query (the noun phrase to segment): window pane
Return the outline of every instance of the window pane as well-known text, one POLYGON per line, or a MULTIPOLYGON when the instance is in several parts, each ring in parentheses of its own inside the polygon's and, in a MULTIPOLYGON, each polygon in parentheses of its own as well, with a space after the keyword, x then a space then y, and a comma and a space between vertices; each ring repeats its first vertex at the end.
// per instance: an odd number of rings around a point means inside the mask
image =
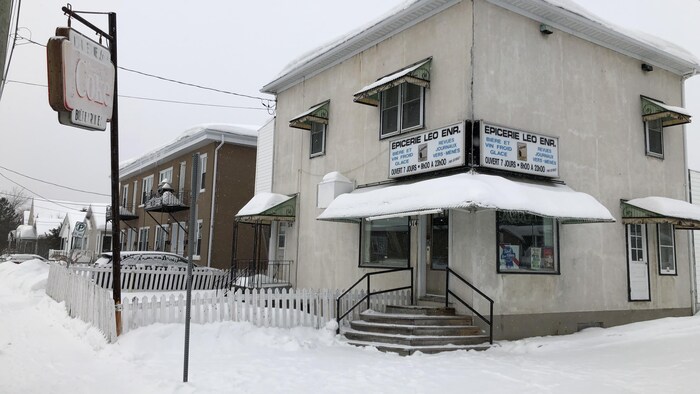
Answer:
POLYGON ((406 129, 417 126, 421 125, 421 109, 420 100, 413 100, 415 101, 408 102, 403 105, 402 120, 402 129, 406 129))
POLYGON ((313 122, 311 130, 311 143, 310 154, 312 155, 319 154, 324 152, 325 127, 325 125, 323 124, 313 122))
POLYGON ((661 120, 655 120, 647 122, 647 129, 648 149, 650 153, 654 153, 659 155, 663 155, 663 130, 661 120))
POLYGON ((382 109, 394 107, 397 107, 399 103, 399 86, 395 86, 391 88, 382 92, 381 93, 381 107, 382 109))
POLYGON ((397 86, 380 93, 381 98, 380 102, 381 120, 381 134, 384 135, 398 131, 399 97, 399 87, 397 86))
POLYGON ((410 237, 410 231, 408 218, 392 218, 367 222, 363 222, 361 239, 362 255, 361 265, 372 265, 398 267, 407 267, 409 263, 410 237))
POLYGON ((547 218, 516 212, 497 212, 497 221, 498 251, 499 272, 553 273, 558 271, 558 257, 556 253, 556 221, 551 218, 547 218))
POLYGON ((664 223, 662 224, 658 224, 657 228, 659 251, 659 261, 661 273, 666 274, 676 274, 675 257, 674 233, 674 228, 672 224, 664 223))

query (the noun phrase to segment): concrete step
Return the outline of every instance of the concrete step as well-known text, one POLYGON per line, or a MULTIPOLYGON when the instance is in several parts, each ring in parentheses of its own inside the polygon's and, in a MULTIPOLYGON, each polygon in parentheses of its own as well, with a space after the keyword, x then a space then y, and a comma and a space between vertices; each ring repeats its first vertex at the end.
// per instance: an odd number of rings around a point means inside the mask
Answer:
POLYGON ((374 333, 359 331, 352 329, 346 329, 343 333, 347 339, 351 341, 372 342, 387 344, 410 346, 435 346, 458 345, 481 345, 488 341, 488 335, 452 336, 438 335, 434 336, 424 335, 408 335, 394 334, 374 333))
POLYGON ((404 306, 390 305, 386 305, 386 314, 402 314, 417 315, 440 316, 455 316, 455 309, 450 307, 438 306, 409 305, 404 306))
POLYGON ((455 315, 451 316, 437 315, 412 314, 398 313, 381 313, 368 310, 360 313, 361 320, 368 322, 390 324, 416 326, 441 326, 445 325, 456 326, 466 326, 473 325, 471 316, 455 315))
POLYGON ((350 322, 351 329, 357 331, 376 333, 410 335, 419 336, 417 335, 438 336, 464 336, 477 335, 481 334, 481 328, 471 325, 425 325, 421 326, 413 325, 403 325, 379 323, 368 322, 361 320, 355 320, 350 322))
POLYGON ((481 351, 486 350, 491 346, 487 343, 478 345, 456 345, 434 346, 407 346, 374 342, 354 341, 347 341, 348 344, 361 347, 368 346, 374 347, 383 352, 391 352, 406 356, 419 352, 431 354, 449 351, 464 350, 470 350, 481 351))

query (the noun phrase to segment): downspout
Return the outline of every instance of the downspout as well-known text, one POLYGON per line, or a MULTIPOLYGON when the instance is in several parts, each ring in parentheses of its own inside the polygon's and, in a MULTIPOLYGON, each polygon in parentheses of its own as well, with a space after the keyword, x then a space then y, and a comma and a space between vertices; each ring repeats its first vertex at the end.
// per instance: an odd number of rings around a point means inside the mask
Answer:
MULTIPOLYGON (((697 289, 695 255, 693 230, 689 230, 688 235, 689 274, 690 280, 691 312, 694 316, 698 311, 697 295, 698 287, 697 289)), ((683 128, 684 167, 684 173, 686 178, 685 187, 685 193, 686 201, 691 201, 690 192, 690 178, 688 162, 687 135, 686 125, 684 123, 683 128)), ((686 99, 685 92, 685 80, 686 80, 695 75, 699 74, 698 70, 693 70, 693 71, 681 77, 681 107, 685 108, 685 103, 686 99)))
POLYGON ((207 263, 207 267, 211 267, 212 249, 213 238, 214 218, 215 207, 216 191, 217 182, 218 162, 218 156, 220 148, 224 145, 224 135, 222 132, 221 137, 221 141, 219 145, 215 148, 214 166, 212 186, 212 191, 210 215, 210 222, 209 233, 207 263))

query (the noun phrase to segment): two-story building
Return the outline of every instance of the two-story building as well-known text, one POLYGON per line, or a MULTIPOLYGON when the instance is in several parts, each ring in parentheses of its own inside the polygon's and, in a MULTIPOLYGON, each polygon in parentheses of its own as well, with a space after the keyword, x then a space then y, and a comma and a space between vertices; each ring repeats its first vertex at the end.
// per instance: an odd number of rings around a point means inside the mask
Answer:
MULTIPOLYGON (((296 287, 344 289, 376 268, 410 268, 415 300, 443 300, 449 287, 486 315, 489 303, 453 278, 457 273, 494 301, 493 319, 496 339, 568 333, 590 326, 609 326, 659 317, 689 315, 694 312, 690 229, 700 227, 700 211, 689 204, 684 123, 691 121, 683 107, 683 82, 700 70, 699 60, 675 45, 619 29, 565 0, 417 0, 356 31, 298 59, 261 90, 277 97, 271 194, 243 213, 248 216, 274 211, 275 205, 295 201, 292 223, 285 217, 285 255, 296 260, 296 287)), ((371 285, 381 288, 409 285, 405 278, 375 278, 371 285)))
POLYGON ((193 258, 198 265, 220 268, 229 268, 231 263, 231 246, 233 239, 233 219, 236 212, 253 196, 256 158, 257 129, 223 124, 205 124, 186 131, 170 144, 120 165, 120 225, 122 232, 122 251, 144 250, 165 251, 187 256, 188 247, 187 242, 189 230, 196 232, 193 258), (192 202, 192 171, 194 154, 198 154, 197 172, 194 176, 196 181, 196 203, 192 202), (191 210, 195 210, 197 226, 191 230, 188 223, 191 210))

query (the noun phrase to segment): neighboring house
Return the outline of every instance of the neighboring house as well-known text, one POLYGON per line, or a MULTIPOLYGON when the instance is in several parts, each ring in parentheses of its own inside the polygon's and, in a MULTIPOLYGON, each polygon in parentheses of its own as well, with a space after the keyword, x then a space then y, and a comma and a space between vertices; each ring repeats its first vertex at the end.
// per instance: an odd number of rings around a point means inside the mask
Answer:
MULTIPOLYGON (((693 231, 694 253, 694 271, 695 285, 693 289, 696 306, 695 311, 700 310, 700 293, 697 292, 700 285, 700 231, 696 230, 693 231)), ((691 188, 690 193, 691 202, 695 205, 700 205, 700 171, 689 170, 689 180, 691 188)))
MULTIPOLYGON (((418 0, 295 61, 261 91, 276 95, 272 193, 258 193, 238 215, 240 220, 260 218, 286 224, 283 257, 296 259, 296 287, 346 289, 367 272, 382 268, 411 268, 415 300, 445 300, 447 268, 460 275, 494 300, 495 338, 571 333, 587 326, 608 326, 667 316, 687 316, 695 311, 691 297, 691 228, 700 228, 700 210, 686 202, 688 191, 683 124, 691 120, 683 105, 682 82, 700 69, 698 60, 673 44, 626 33, 567 2, 548 0, 418 0)), ((482 311, 487 304, 453 279, 449 290, 460 293, 482 311)), ((407 278, 372 279, 378 288, 409 285, 407 278)))
POLYGON ((141 157, 122 164, 120 170, 120 225, 122 233, 122 250, 156 250, 172 252, 186 256, 188 233, 194 231, 195 241, 193 259, 200 265, 222 268, 230 268, 233 237, 233 219, 235 214, 253 194, 255 173, 257 129, 248 127, 220 124, 206 124, 187 130, 173 142, 141 157), (191 203, 192 163, 195 152, 199 154, 199 168, 196 177, 197 204, 191 203), (190 231, 188 224, 191 209, 195 210, 197 226, 190 231))

